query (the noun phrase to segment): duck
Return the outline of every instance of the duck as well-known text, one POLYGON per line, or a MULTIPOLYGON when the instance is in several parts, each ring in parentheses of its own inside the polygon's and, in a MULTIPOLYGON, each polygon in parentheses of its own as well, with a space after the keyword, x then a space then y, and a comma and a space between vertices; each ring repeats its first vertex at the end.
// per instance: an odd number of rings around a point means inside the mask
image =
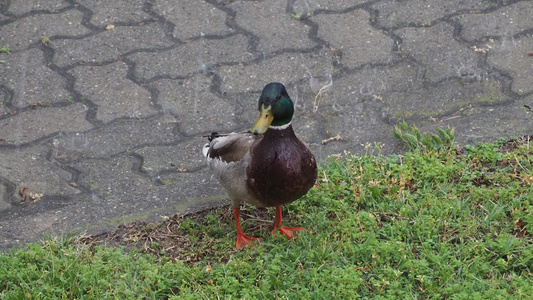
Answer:
POLYGON ((258 101, 259 117, 249 132, 241 133, 219 134, 215 132, 208 136, 208 143, 204 145, 202 153, 207 158, 207 164, 226 192, 231 200, 233 214, 236 224, 237 235, 235 247, 241 250, 252 243, 263 239, 244 235, 239 222, 241 202, 245 202, 257 207, 275 207, 276 211, 271 234, 275 234, 277 230, 288 239, 294 238, 297 231, 307 230, 301 227, 290 227, 282 226, 282 206, 303 197, 314 185, 317 177, 317 166, 316 159, 304 142, 296 136, 292 126, 292 120, 294 113, 294 104, 282 83, 272 82, 264 87, 258 101))

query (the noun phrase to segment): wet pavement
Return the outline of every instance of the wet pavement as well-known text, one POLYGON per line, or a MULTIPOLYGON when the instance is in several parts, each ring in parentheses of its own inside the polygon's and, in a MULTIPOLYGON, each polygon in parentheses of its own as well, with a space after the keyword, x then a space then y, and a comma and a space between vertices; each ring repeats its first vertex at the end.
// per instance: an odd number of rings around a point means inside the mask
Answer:
POLYGON ((208 169, 200 153, 207 133, 249 130, 257 115, 257 100, 264 85, 272 80, 284 83, 296 104, 294 129, 309 145, 320 163, 334 153, 365 153, 365 144, 383 143, 383 153, 403 151, 392 135, 392 127, 403 119, 427 132, 450 126, 456 128, 456 140, 461 144, 515 137, 533 133, 533 67, 533 1, 391 0, 358 1, 320 0, 256 1, 203 1, 137 0, 110 1, 8 0, 0 3, 0 249, 45 236, 101 232, 138 219, 153 219, 230 202, 208 169), (26 185, 27 200, 22 204, 19 190, 26 185), (322 141, 339 135, 340 140, 322 141))

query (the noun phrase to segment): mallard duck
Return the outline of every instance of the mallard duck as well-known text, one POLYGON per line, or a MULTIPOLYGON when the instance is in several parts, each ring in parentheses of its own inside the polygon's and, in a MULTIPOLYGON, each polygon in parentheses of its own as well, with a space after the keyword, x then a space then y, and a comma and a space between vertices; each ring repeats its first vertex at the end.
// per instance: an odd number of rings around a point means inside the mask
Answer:
POLYGON ((242 201, 246 202, 258 207, 277 207, 271 235, 277 230, 291 240, 295 232, 306 228, 281 226, 282 222, 282 205, 289 203, 305 195, 315 183, 317 176, 317 167, 315 158, 308 148, 295 134, 291 124, 294 111, 294 105, 283 84, 274 82, 266 85, 263 90, 259 99, 258 107, 260 115, 249 133, 233 133, 226 135, 221 135, 214 133, 209 136, 209 142, 203 147, 203 153, 206 157, 208 165, 218 179, 232 201, 233 214, 235 219, 237 231, 236 248, 242 249, 252 242, 261 239, 247 236, 242 231, 239 221, 240 205, 242 201))

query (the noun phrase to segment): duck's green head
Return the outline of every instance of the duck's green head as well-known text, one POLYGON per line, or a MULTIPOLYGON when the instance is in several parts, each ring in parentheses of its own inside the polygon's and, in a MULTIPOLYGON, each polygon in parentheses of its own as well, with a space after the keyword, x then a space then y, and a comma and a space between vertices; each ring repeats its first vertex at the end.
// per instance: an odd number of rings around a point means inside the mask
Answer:
POLYGON ((294 105, 287 92, 284 85, 280 83, 274 82, 268 84, 265 86, 259 99, 259 103, 258 108, 260 112, 260 115, 253 127, 251 131, 254 134, 264 134, 270 126, 282 126, 290 124, 294 111, 294 105))

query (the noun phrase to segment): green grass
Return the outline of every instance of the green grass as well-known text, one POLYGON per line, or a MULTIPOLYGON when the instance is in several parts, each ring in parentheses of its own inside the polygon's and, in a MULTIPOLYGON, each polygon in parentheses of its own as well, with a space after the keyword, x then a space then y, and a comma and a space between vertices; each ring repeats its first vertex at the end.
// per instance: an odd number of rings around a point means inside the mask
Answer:
MULTIPOLYGON (((5 53, 10 54, 11 52, 10 53, 10 48, 2 46, 1 44, 0 47, 0 54, 5 53)), ((4 60, 0 60, 0 63, 5 63, 5 61, 4 60)))
POLYGON ((208 299, 351 299, 359 298, 398 299, 424 298, 441 299, 525 299, 533 297, 533 203, 533 179, 532 152, 528 138, 511 141, 460 147, 420 147, 401 155, 356 156, 349 154, 333 157, 320 168, 317 185, 303 198, 285 207, 285 225, 302 226, 308 229, 289 242, 283 236, 272 237, 264 223, 272 219, 244 218, 243 229, 249 235, 265 237, 263 242, 243 251, 234 250, 235 229, 229 209, 217 209, 194 216, 174 218, 174 223, 144 224, 124 235, 124 241, 136 242, 137 247, 114 247, 80 243, 80 239, 49 239, 39 244, 31 244, 0 256, 0 299, 40 298, 133 299, 139 298, 208 299), (141 239, 155 230, 180 239, 172 245, 157 239, 141 239))
POLYGON ((41 36, 41 40, 42 44, 49 44, 50 42, 50 38, 46 36, 42 35, 44 36, 41 36))
POLYGON ((437 128, 439 135, 428 133, 421 134, 417 127, 408 125, 405 121, 394 126, 393 135, 412 151, 419 149, 427 150, 450 150, 453 145, 455 138, 455 130, 451 128, 443 129, 437 128))

